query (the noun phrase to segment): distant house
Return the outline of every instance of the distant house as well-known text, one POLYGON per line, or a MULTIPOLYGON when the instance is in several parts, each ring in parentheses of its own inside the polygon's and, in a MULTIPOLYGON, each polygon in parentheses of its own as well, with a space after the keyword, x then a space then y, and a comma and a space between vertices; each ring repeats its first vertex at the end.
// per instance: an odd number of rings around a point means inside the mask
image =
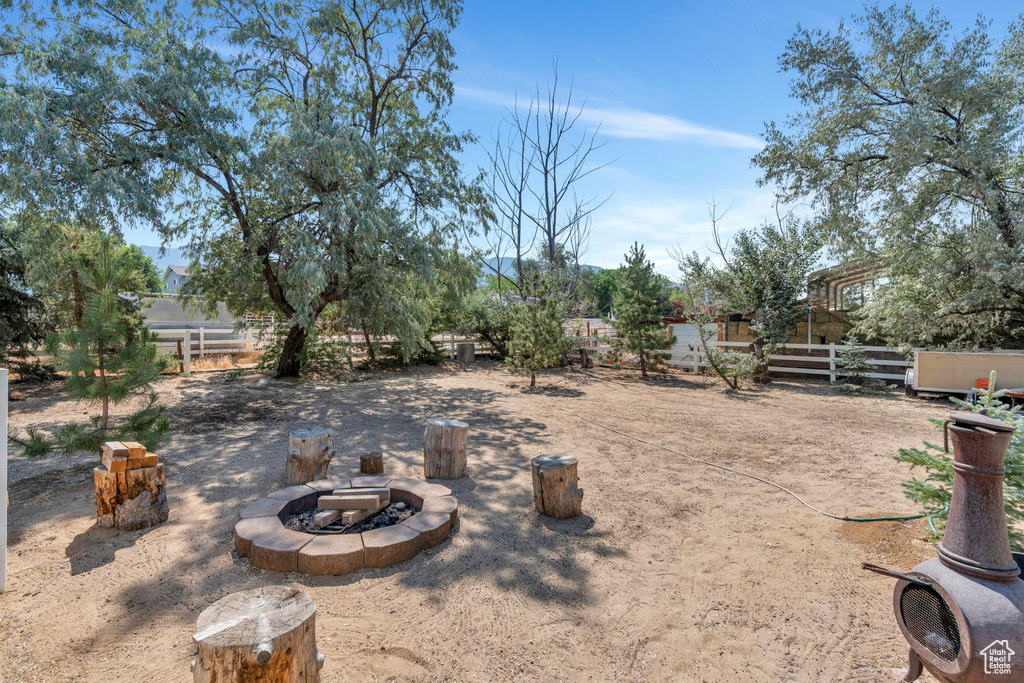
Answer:
POLYGON ((164 292, 169 293, 177 293, 182 286, 187 282, 188 276, 188 269, 186 266, 174 265, 170 265, 166 270, 163 277, 164 283, 164 292))

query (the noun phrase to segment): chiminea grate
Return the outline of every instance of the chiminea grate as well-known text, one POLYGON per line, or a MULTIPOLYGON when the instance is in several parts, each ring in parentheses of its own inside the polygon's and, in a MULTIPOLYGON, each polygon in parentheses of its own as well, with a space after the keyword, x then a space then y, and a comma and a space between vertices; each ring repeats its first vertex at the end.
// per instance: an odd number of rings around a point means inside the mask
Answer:
POLYGON ((939 593, 929 586, 908 583, 900 594, 900 616, 914 640, 922 644, 936 656, 945 661, 955 662, 961 649, 959 628, 952 610, 939 593))
POLYGON ((1024 683, 1024 582, 1019 578, 1024 558, 1010 550, 1003 498, 1004 458, 1014 430, 1010 425, 980 414, 952 415, 945 423, 947 438, 952 438, 954 455, 954 481, 946 529, 936 557, 904 574, 865 564, 865 568, 898 578, 893 598, 896 620, 910 647, 910 664, 905 681, 915 681, 926 667, 939 681, 999 681, 1007 683, 1024 683))

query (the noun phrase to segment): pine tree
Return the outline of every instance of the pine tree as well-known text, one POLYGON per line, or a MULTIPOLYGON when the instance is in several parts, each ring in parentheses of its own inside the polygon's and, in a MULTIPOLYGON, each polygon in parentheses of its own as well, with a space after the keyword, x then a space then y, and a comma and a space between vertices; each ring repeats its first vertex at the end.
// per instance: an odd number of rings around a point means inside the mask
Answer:
MULTIPOLYGON (((104 236, 94 262, 81 264, 85 302, 81 324, 49 339, 49 346, 62 369, 69 374, 65 389, 77 398, 101 404, 101 414, 95 422, 97 428, 93 433, 101 437, 112 432, 121 435, 131 435, 148 446, 156 444, 167 429, 167 422, 149 387, 166 365, 154 346, 155 336, 144 326, 138 327, 123 313, 119 294, 122 286, 134 276, 132 262, 118 251, 110 239, 104 236), (115 431, 110 425, 109 406, 148 393, 150 402, 143 409, 127 418, 115 431)), ((81 440, 81 431, 69 426, 58 439, 70 445, 81 440)))
POLYGON ((571 347, 572 341, 565 333, 563 326, 564 306, 554 294, 544 277, 535 271, 524 290, 526 297, 514 304, 511 330, 506 361, 511 372, 528 372, 530 376, 530 388, 536 387, 536 373, 557 364, 571 347))
POLYGON ((612 301, 617 318, 605 321, 615 328, 619 336, 611 341, 617 353, 625 352, 636 356, 643 377, 648 377, 648 368, 655 362, 668 359, 671 355, 666 352, 675 344, 676 338, 666 336, 661 310, 665 303, 663 280, 656 274, 652 263, 646 259, 644 248, 635 243, 625 256, 626 262, 620 269, 619 284, 612 301))
POLYGON ((837 376, 844 378, 844 382, 840 386, 841 390, 848 393, 882 393, 888 390, 888 386, 882 379, 869 377, 868 373, 876 372, 875 366, 869 362, 865 351, 863 347, 856 345, 856 340, 849 335, 838 352, 838 357, 835 364, 837 376))

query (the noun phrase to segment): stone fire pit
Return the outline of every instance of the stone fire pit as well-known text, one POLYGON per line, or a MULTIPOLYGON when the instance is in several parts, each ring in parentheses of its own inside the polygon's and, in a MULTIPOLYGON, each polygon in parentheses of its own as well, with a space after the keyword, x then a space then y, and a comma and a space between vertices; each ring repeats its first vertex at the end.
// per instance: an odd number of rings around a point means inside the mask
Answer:
POLYGON ((447 538, 458 520, 458 503, 449 488, 415 479, 368 476, 349 479, 336 478, 315 481, 282 489, 250 504, 242 510, 235 528, 235 543, 239 556, 250 558, 255 566, 281 572, 299 572, 317 575, 341 575, 366 567, 383 568, 409 560, 422 550, 439 545, 447 538), (390 488, 391 502, 403 502, 418 510, 412 517, 394 525, 362 532, 330 535, 316 535, 286 528, 284 523, 290 516, 315 508, 318 498, 339 488, 390 488))

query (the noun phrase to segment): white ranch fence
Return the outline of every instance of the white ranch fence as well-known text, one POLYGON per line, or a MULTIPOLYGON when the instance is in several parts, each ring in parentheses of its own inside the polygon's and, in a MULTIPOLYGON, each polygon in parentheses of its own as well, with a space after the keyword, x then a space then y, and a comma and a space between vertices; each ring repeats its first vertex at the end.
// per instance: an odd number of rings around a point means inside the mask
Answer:
MULTIPOLYGON (((837 369, 836 365, 842 345, 832 344, 804 344, 794 343, 780 345, 777 353, 769 356, 769 372, 778 374, 814 375, 828 378, 834 384, 841 374, 837 369)), ((871 358, 866 361, 877 368, 878 372, 864 373, 868 376, 902 384, 905 380, 906 368, 912 367, 913 363, 907 360, 904 354, 896 349, 880 346, 861 346, 871 358)), ((707 360, 707 350, 699 339, 678 339, 669 352, 668 365, 698 373, 711 367, 707 360)), ((613 349, 606 336, 581 336, 573 337, 577 343, 577 350, 572 355, 578 358, 578 348, 584 348, 596 359, 605 358, 613 349)), ((749 351, 750 342, 710 340, 708 346, 739 351, 749 351)))
POLYGON ((191 372, 191 358, 195 356, 203 357, 207 355, 245 353, 263 350, 263 342, 254 328, 248 328, 238 331, 228 328, 216 328, 199 327, 195 328, 162 328, 150 330, 157 336, 156 346, 159 353, 177 356, 179 352, 179 343, 183 369, 185 373, 191 372))

